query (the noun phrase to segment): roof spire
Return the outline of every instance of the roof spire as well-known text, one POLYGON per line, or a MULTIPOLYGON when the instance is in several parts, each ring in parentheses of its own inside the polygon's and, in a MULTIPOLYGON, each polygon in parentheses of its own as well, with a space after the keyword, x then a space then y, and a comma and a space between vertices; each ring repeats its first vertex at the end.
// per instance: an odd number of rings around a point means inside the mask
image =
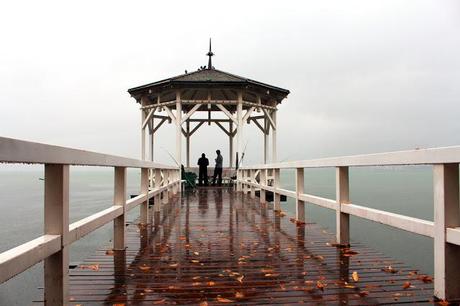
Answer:
POLYGON ((208 68, 206 69, 213 69, 212 62, 212 56, 214 56, 214 53, 212 52, 211 43, 211 39, 210 37, 209 44, 209 51, 206 55, 209 57, 208 62, 208 68))

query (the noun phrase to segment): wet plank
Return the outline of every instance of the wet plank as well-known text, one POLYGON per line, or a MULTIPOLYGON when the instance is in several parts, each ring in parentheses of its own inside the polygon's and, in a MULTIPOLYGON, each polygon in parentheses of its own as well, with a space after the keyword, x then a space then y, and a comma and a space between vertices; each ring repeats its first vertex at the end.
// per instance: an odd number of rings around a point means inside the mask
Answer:
POLYGON ((295 225, 288 217, 274 212, 269 205, 264 205, 226 188, 206 188, 174 198, 163 208, 160 216, 155 216, 159 225, 131 223, 127 227, 127 250, 121 252, 101 249, 70 273, 70 290, 71 304, 92 305, 156 305, 213 305, 217 304, 242 305, 293 305, 297 304, 318 305, 364 305, 387 304, 434 304, 432 296, 433 286, 430 276, 425 276, 405 265, 359 243, 353 244, 351 248, 338 248, 333 243, 334 237, 316 224, 295 225))

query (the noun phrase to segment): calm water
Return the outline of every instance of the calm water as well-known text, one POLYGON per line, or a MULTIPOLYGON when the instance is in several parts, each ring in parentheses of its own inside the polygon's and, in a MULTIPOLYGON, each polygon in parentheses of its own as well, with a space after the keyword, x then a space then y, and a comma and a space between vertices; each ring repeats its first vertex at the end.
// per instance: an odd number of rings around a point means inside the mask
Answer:
MULTIPOLYGON (((358 168, 350 169, 350 190, 352 203, 433 221, 433 212, 432 175, 430 167, 415 167, 387 168, 358 168)), ((43 168, 27 171, 9 170, 0 172, 0 252, 4 251, 39 236, 43 233, 43 181, 38 178, 43 178, 43 168)), ((356 218, 351 218, 351 240, 362 242, 368 245, 427 273, 433 273, 433 259, 432 239, 419 236, 356 218)), ((110 206, 112 202, 113 184, 113 169, 79 167, 71 168, 70 181, 70 218, 72 222, 92 214, 110 206)), ((35 298, 41 295, 42 291, 38 288, 43 286, 42 265, 38 265, 0 286, 0 305, 27 305, 35 298)), ((305 169, 305 190, 309 193, 335 199, 335 169, 305 169)), ((108 224, 72 245, 70 254, 72 263, 77 263, 93 253, 95 249, 109 243, 112 226, 108 224)), ((335 212, 308 204, 306 212, 307 220, 319 223, 329 231, 335 232, 335 212)), ((128 173, 128 195, 139 193, 140 172, 131 169, 128 173)), ((294 190, 294 171, 282 171, 281 176, 284 188, 294 190)), ((282 205, 282 209, 291 214, 295 213, 294 201, 290 200, 282 205)), ((139 214, 136 208, 130 214, 129 219, 133 219, 139 214)))

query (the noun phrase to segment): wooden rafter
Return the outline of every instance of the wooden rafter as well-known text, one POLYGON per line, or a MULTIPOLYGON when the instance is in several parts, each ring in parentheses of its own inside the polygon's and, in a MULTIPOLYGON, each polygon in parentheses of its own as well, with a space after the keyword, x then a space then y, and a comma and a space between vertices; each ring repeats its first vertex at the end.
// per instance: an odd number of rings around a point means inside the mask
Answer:
POLYGON ((202 121, 200 122, 190 131, 189 136, 191 136, 197 131, 199 127, 205 123, 207 121, 202 121))
POLYGON ((152 117, 156 109, 157 108, 152 108, 146 117, 142 125, 142 129, 145 129, 146 125, 149 124, 150 120, 152 117))
POLYGON ((243 118, 243 122, 247 121, 252 112, 255 110, 255 107, 250 107, 247 111, 243 118))
POLYGON ((238 122, 230 112, 221 104, 216 104, 219 109, 230 119, 234 122, 235 122, 236 125, 238 125, 238 122))
POLYGON ((163 118, 157 125, 153 130, 152 133, 153 134, 157 131, 166 120, 168 120, 168 118, 163 118))
POLYGON ((173 113, 169 107, 165 106, 164 107, 168 115, 173 122, 176 123, 176 117, 173 113))
POLYGON ((182 122, 181 122, 182 124, 188 120, 201 106, 201 104, 197 104, 195 105, 194 105, 192 109, 184 116, 182 118, 182 122))
POLYGON ((222 129, 222 131, 223 131, 229 136, 231 136, 231 133, 219 122, 215 122, 216 125, 222 129))
POLYGON ((263 109, 262 110, 266 117, 269 121, 270 125, 272 126, 273 130, 276 130, 276 125, 270 115, 267 110, 263 109))

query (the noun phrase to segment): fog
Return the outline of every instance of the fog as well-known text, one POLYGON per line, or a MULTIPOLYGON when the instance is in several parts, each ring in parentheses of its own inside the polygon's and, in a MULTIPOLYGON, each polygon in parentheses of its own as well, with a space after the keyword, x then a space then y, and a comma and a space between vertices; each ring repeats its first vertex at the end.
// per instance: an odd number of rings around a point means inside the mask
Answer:
MULTIPOLYGON (((292 92, 278 108, 278 160, 291 160, 439 146, 460 145, 460 123, 460 2, 456 1, 235 1, 227 2, 205 1, 75 1, 3 1, 0 13, 0 136, 16 138, 74 147, 132 157, 140 157, 140 106, 127 94, 127 89, 194 70, 207 63, 208 38, 212 36, 214 53, 213 64, 218 69, 288 89, 292 92)), ((228 139, 217 127, 204 125, 192 138, 192 162, 203 152, 211 154, 219 147, 227 159, 228 139)), ((170 124, 161 129, 156 138, 155 157, 159 162, 173 163, 166 151, 174 152, 175 130, 170 124)), ((262 134, 252 123, 245 128, 246 163, 260 162, 262 157, 262 134)))

